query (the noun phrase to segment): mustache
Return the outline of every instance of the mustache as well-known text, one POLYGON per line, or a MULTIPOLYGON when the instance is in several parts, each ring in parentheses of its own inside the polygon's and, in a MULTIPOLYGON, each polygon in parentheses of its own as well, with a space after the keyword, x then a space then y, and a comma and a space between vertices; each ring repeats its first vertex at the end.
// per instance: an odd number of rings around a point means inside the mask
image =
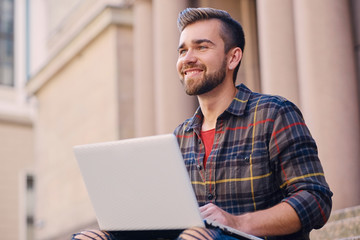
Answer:
POLYGON ((181 73, 184 73, 185 70, 193 68, 197 68, 200 69, 204 71, 206 70, 206 66, 202 64, 194 64, 190 63, 188 64, 184 64, 181 69, 181 73))

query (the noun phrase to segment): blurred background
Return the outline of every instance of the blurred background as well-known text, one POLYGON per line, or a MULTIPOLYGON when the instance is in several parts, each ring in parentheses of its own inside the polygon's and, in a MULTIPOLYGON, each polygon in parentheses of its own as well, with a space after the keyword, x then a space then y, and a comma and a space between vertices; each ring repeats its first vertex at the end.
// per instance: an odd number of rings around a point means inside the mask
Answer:
MULTIPOLYGON (((347 215, 339 220, 334 217, 327 225, 353 222, 358 236, 360 217, 360 131, 359 127, 360 39, 360 0, 352 0, 164 0, 0 0, 0 234, 0 239, 45 240, 69 239, 71 234, 82 229, 96 227, 96 219, 72 151, 74 145, 169 133, 185 119, 191 117, 197 106, 196 98, 185 96, 175 68, 179 33, 176 24, 177 14, 186 7, 214 7, 226 10, 243 25, 246 38, 244 57, 238 76, 238 83, 244 83, 254 91, 283 96, 294 102, 302 111, 306 121, 318 145, 320 158, 329 184, 334 194, 333 216, 347 215)), ((323 237, 318 239, 333 239, 347 236, 332 232, 330 237, 323 237)))

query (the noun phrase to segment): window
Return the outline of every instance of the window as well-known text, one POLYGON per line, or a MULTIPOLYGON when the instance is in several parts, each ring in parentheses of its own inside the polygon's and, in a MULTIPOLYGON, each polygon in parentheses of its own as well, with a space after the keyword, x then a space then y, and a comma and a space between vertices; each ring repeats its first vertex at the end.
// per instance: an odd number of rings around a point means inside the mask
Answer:
POLYGON ((14 37, 14 0, 0 0, 0 85, 14 86, 14 63, 13 59, 14 51, 14 47, 13 43, 14 37))

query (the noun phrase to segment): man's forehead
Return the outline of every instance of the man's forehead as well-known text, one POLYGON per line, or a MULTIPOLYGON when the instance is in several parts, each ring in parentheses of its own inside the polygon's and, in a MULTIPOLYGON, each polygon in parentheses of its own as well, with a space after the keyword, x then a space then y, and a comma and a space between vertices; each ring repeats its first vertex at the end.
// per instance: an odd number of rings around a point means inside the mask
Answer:
POLYGON ((181 32, 179 41, 179 45, 195 43, 199 43, 201 41, 208 41, 213 43, 217 40, 221 40, 220 33, 220 21, 216 19, 212 19, 208 20, 203 20, 190 24, 184 28, 185 29, 181 32))

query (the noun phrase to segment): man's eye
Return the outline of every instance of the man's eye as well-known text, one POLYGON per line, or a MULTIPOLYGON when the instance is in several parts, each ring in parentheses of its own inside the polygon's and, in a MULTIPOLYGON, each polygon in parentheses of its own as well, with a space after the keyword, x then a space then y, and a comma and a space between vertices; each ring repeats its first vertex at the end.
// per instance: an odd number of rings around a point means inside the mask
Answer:
POLYGON ((183 55, 187 52, 186 51, 185 49, 181 49, 180 51, 179 49, 179 55, 183 55))
POLYGON ((199 50, 202 50, 207 49, 207 46, 199 46, 199 50))

